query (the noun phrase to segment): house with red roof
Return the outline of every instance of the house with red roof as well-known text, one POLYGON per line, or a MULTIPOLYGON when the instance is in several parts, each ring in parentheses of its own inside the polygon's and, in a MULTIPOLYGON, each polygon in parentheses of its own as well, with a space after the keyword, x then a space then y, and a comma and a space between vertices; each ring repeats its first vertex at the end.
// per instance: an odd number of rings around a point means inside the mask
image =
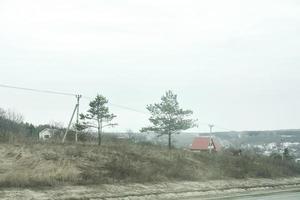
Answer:
POLYGON ((212 152, 217 152, 221 150, 221 146, 214 138, 206 137, 198 137, 193 140, 193 141, 190 148, 191 151, 210 151, 210 148, 212 152))

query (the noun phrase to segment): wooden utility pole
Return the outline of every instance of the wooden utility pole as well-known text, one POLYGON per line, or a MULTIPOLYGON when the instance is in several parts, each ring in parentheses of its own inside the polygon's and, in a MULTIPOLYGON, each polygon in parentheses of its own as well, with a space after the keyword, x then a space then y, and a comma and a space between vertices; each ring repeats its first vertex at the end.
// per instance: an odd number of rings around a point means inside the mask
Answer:
POLYGON ((284 159, 284 142, 282 137, 281 139, 281 151, 282 151, 281 156, 282 162, 284 159))
POLYGON ((213 152, 212 151, 212 144, 213 146, 212 137, 212 128, 215 126, 212 124, 207 125, 209 126, 210 130, 210 136, 209 149, 209 153, 213 152))
MULTIPOLYGON (((67 135, 72 123, 75 113, 76 113, 77 117, 76 115, 76 123, 78 126, 79 120, 79 108, 80 98, 83 96, 81 95, 76 95, 77 102, 74 109, 70 120, 67 128, 62 140, 62 143, 64 143, 67 135)), ((79 141, 78 140, 78 131, 76 126, 75 135, 75 142, 79 141)))
POLYGON ((78 131, 79 117, 79 108, 80 98, 83 96, 79 95, 76 95, 77 101, 77 110, 76 123, 75 138, 75 142, 78 142, 78 131))

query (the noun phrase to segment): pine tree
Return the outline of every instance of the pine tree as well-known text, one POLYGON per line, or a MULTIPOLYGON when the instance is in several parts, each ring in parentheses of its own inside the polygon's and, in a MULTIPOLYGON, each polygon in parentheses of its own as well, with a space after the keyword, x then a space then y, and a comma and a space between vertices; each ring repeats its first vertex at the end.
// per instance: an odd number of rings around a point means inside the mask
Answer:
POLYGON ((172 92, 170 90, 165 93, 165 95, 161 97, 161 102, 153 104, 147 106, 148 111, 150 112, 151 116, 149 120, 152 124, 152 126, 142 128, 140 132, 153 132, 158 134, 158 136, 167 135, 168 137, 168 146, 171 150, 172 142, 172 135, 180 133, 180 131, 189 129, 196 126, 195 124, 195 120, 188 118, 194 113, 190 110, 184 110, 180 108, 177 99, 177 95, 172 92))
POLYGON ((97 129, 98 137, 98 145, 101 145, 102 141, 102 136, 103 128, 105 127, 118 125, 110 122, 116 117, 116 115, 109 113, 109 108, 105 105, 109 102, 108 101, 105 97, 101 95, 97 95, 95 99, 89 103, 89 108, 86 115, 82 114, 80 115, 80 119, 83 120, 83 123, 79 124, 79 129, 83 129, 92 127, 97 129))

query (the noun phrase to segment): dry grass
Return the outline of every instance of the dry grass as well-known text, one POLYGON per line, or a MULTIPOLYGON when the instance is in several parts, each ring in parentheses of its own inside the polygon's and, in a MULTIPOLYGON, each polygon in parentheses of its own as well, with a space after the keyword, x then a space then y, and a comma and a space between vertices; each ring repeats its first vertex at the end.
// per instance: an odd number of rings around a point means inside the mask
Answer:
POLYGON ((192 153, 188 151, 178 150, 169 151, 163 147, 151 145, 143 145, 135 144, 125 141, 107 141, 103 146, 99 147, 97 145, 85 144, 66 144, 66 145, 50 143, 38 144, 0 144, 0 186, 7 187, 28 187, 64 185, 99 184, 105 183, 152 182, 190 180, 222 179, 231 178, 264 177, 277 177, 292 176, 300 174, 300 169, 299 165, 279 161, 264 157, 260 157, 248 154, 237 157, 226 153, 210 155, 206 153, 192 153))
POLYGON ((65 148, 57 148, 53 145, 43 145, 38 144, 34 145, 1 145, 0 150, 1 154, 0 177, 0 186, 16 186, 20 187, 25 186, 51 186, 56 185, 61 182, 75 182, 80 172, 76 166, 76 162, 71 159, 65 157, 62 151, 65 148))

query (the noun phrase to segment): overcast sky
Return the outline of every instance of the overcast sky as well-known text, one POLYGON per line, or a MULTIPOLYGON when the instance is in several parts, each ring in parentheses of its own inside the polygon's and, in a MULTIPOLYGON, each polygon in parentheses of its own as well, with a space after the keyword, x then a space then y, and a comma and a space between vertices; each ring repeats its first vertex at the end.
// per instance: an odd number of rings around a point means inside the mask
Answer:
MULTIPOLYGON (((231 130, 256 130, 300 128, 300 1, 294 0, 208 0, 204 1, 196 0, 131 0, 0 0, 0 84, 4 84, 41 89, 47 89, 81 94, 94 97, 98 93, 107 97, 111 102, 147 112, 145 105, 158 102, 165 91, 170 89, 178 94, 178 99, 182 107, 192 109, 199 122, 212 123, 231 130)), ((13 109, 23 114, 26 120, 36 124, 59 120, 66 125, 75 103, 75 98, 36 93, 0 88, 0 107, 13 109)), ((120 125, 112 130, 123 131, 128 129, 137 130, 148 124, 147 115, 115 107, 110 108, 117 116, 116 121, 120 125)), ((201 124, 194 131, 207 131, 208 127, 201 124)), ((89 101, 82 100, 82 111, 86 110, 89 101)))

